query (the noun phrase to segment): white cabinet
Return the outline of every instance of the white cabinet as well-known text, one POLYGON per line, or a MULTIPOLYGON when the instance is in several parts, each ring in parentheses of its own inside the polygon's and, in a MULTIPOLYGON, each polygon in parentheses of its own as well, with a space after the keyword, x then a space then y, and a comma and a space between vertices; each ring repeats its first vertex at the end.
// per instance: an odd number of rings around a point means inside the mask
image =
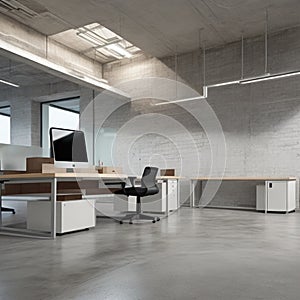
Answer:
MULTIPOLYGON (((58 201, 56 204, 57 209, 56 212, 56 221, 57 233, 64 233, 88 228, 95 227, 95 222, 96 218, 95 213, 95 200, 75 200, 73 201, 58 201)), ((27 208, 27 229, 33 230, 44 231, 49 232, 51 227, 51 201, 28 201, 27 208)))
POLYGON ((167 181, 168 187, 168 197, 169 211, 175 210, 178 209, 178 189, 178 181, 176 180, 169 180, 167 181))
POLYGON ((262 211, 279 212, 290 212, 295 210, 296 206, 296 181, 266 181, 264 185, 258 185, 256 188, 256 210, 262 211))
MULTIPOLYGON (((170 211, 178 209, 178 180, 174 179, 170 179, 166 180, 158 180, 159 193, 151 196, 141 197, 142 207, 143 212, 166 212, 167 200, 168 198, 168 210, 170 211)), ((118 196, 114 198, 114 211, 136 211, 136 197, 132 196, 127 197, 120 195, 115 195, 118 196)))

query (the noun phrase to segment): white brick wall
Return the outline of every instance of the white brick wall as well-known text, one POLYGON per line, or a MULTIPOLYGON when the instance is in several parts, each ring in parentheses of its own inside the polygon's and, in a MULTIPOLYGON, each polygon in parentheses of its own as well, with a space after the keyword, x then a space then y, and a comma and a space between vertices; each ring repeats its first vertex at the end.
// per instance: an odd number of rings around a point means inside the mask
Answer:
MULTIPOLYGON (((227 149, 227 161, 225 175, 232 176, 258 176, 262 175, 279 176, 299 176, 300 162, 300 77, 291 78, 271 81, 242 86, 238 85, 211 89, 207 100, 216 114, 223 128, 227 149)), ((174 145, 167 140, 167 136, 151 135, 151 128, 145 128, 145 135, 137 137, 132 133, 131 137, 126 136, 127 142, 132 143, 131 152, 139 153, 143 162, 155 154, 158 163, 163 167, 167 166, 179 168, 180 163, 176 153, 188 153, 184 160, 189 164, 182 175, 191 176, 195 173, 195 166, 192 162, 197 153, 200 153, 200 171, 203 175, 208 173, 211 162, 210 150, 207 138, 195 120, 176 105, 156 107, 149 105, 149 100, 145 99, 125 106, 115 112, 106 122, 106 126, 119 129, 132 118, 138 115, 159 112, 177 120, 191 133, 194 139, 186 139, 182 136, 176 136, 179 148, 174 151, 174 145), (197 147, 195 152, 191 147, 195 142, 197 147)), ((144 56, 128 64, 121 62, 104 65, 104 76, 109 82, 117 85, 122 81, 154 76, 174 79, 174 58, 156 59, 144 56)), ((300 28, 285 31, 269 37, 269 53, 270 71, 277 72, 300 69, 300 28)), ((221 48, 209 50, 207 54, 207 84, 221 82, 240 78, 240 43, 234 43, 221 48)), ((255 199, 255 190, 253 184, 243 183, 244 187, 227 183, 221 187, 222 193, 217 194, 214 200, 214 204, 227 206, 237 206, 254 207, 255 199)), ((179 80, 187 83, 200 91, 202 86, 201 61, 198 50, 192 53, 180 55, 178 59, 178 70, 179 80)), ((245 77, 262 74, 264 67, 264 54, 262 37, 246 41, 245 54, 245 77)), ((195 111, 201 110, 200 102, 194 101, 185 105, 195 111)), ((122 153, 116 153, 116 161, 121 165, 122 153)), ((133 161, 134 169, 139 169, 140 161, 133 161)), ((174 136, 174 132, 170 129, 169 137, 174 136)), ((133 155, 129 151, 128 156, 133 155)))

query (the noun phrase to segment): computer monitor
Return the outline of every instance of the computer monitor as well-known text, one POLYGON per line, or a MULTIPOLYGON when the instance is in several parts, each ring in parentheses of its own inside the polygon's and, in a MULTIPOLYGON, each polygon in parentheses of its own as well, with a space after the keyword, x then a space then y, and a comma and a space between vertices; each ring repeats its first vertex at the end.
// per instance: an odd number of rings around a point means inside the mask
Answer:
POLYGON ((50 130, 51 156, 54 158, 55 166, 63 168, 83 168, 89 166, 86 147, 84 132, 80 131, 51 127, 50 130))

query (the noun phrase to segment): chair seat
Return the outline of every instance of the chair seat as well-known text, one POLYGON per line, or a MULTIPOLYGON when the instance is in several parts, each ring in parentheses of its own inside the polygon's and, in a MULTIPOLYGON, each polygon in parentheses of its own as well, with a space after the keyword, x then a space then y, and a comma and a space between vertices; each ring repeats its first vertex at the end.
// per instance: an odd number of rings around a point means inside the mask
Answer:
POLYGON ((128 187, 124 189, 124 193, 125 191, 126 195, 133 196, 142 196, 146 194, 147 190, 147 188, 143 187, 128 187))

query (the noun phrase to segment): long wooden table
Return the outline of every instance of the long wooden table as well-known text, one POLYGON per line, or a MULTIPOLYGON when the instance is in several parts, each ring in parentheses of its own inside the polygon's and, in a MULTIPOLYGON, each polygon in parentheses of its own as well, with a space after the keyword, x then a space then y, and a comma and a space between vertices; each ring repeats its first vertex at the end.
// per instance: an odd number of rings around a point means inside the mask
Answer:
MULTIPOLYGON (((219 181, 220 183, 224 181, 251 181, 262 182, 266 185, 268 181, 295 181, 298 179, 295 177, 270 177, 261 176, 257 177, 201 177, 191 178, 190 183, 190 207, 199 207, 199 205, 195 206, 196 198, 195 193, 198 186, 199 197, 198 201, 200 201, 202 194, 202 182, 205 181, 219 181)), ((267 213, 267 205, 265 205, 265 213, 267 213)))
MULTIPOLYGON (((50 234, 40 234, 37 236, 55 239, 56 237, 56 203, 58 194, 57 193, 57 183, 60 181, 72 181, 76 180, 78 182, 85 180, 95 180, 104 184, 109 183, 119 183, 124 181, 128 178, 127 175, 119 174, 109 174, 87 173, 23 173, 19 174, 0 175, 0 207, 2 207, 2 192, 5 185, 15 183, 50 183, 51 189, 49 194, 51 202, 51 229, 50 234)), ((25 229, 17 229, 9 227, 4 226, 2 220, 2 213, 0 213, 0 231, 10 233, 8 232, 13 232, 18 235, 28 236, 29 235, 33 235, 35 234, 25 229)))

